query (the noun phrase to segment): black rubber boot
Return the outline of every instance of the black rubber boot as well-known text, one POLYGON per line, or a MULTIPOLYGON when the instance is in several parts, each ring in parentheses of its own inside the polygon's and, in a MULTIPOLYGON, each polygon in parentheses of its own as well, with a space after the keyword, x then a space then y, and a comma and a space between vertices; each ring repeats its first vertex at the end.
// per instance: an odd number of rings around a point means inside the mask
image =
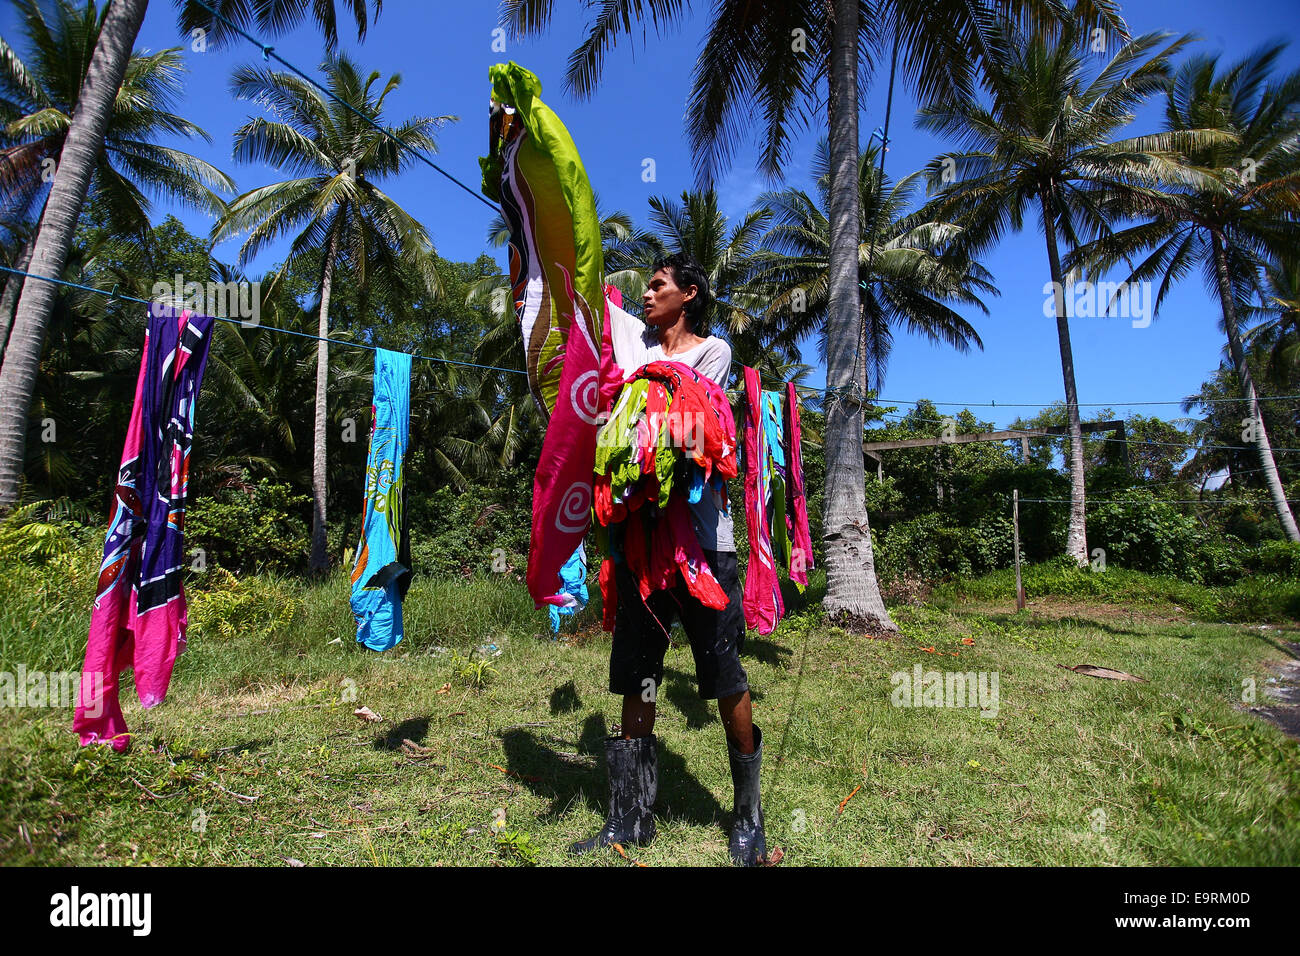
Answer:
POLYGON ((657 794, 657 745, 655 736, 651 734, 628 741, 620 737, 607 737, 605 747, 610 790, 608 816, 602 829, 590 839, 572 844, 569 849, 570 854, 578 855, 616 843, 640 846, 648 844, 656 836, 653 809, 657 794))
POLYGON ((765 861, 766 851, 763 815, 760 798, 760 776, 762 756, 762 734, 759 726, 753 725, 755 751, 748 755, 740 754, 728 740, 728 753, 734 789, 734 816, 729 843, 729 852, 734 863, 744 866, 756 866, 765 861))

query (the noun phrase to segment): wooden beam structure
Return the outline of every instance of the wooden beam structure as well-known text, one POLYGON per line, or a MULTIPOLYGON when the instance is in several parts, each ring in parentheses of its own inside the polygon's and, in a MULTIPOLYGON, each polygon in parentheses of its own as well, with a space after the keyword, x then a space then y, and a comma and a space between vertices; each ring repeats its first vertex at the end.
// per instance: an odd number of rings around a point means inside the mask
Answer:
MULTIPOLYGON (((1036 437, 1053 437, 1068 436, 1069 426, 1050 426, 1043 428, 1013 429, 990 432, 969 433, 947 437, 942 436, 890 441, 863 443, 864 454, 908 448, 933 447, 940 445, 1025 439, 1036 437)), ((1094 432, 1115 431, 1125 437, 1125 423, 1121 420, 1093 423, 1082 423, 1082 432, 1094 432)))

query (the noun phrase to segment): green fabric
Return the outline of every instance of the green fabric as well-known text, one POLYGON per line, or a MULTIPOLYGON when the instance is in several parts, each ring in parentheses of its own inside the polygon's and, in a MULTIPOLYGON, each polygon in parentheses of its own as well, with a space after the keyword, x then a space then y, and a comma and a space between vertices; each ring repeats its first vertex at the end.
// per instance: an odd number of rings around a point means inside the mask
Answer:
POLYGON ((649 381, 640 379, 626 385, 618 397, 609 420, 599 428, 595 460, 595 473, 610 475, 615 501, 622 500, 624 489, 642 476, 640 467, 633 459, 633 441, 636 421, 644 414, 649 381))
MULTIPOLYGON (((676 464, 680 457, 672 444, 671 435, 666 419, 661 421, 658 437, 658 446, 655 458, 655 473, 659 483, 658 505, 662 508, 667 508, 674 480, 676 464)), ((669 392, 665 415, 671 410, 675 396, 669 392)))
MULTIPOLYGON (((532 148, 547 158, 554 168, 572 222, 576 272, 573 278, 573 287, 583 297, 591 312, 592 338, 599 348, 604 325, 603 258, 599 220, 591 187, 575 145, 567 130, 554 112, 540 100, 541 83, 537 76, 512 61, 506 64, 496 64, 489 67, 493 98, 515 109, 529 134, 532 148)), ((485 180, 492 167, 491 161, 483 161, 485 180)))
POLYGON ((789 569, 792 552, 792 544, 786 522, 786 491, 784 478, 773 468, 771 483, 771 490, 774 507, 770 535, 773 556, 776 567, 782 569, 789 569))

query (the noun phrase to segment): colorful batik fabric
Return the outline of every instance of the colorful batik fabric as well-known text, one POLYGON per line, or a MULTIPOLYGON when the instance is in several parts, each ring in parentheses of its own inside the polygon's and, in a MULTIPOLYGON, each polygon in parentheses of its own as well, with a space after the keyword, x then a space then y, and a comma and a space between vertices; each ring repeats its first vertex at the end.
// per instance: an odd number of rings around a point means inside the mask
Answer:
POLYGON ((351 606, 357 625, 357 641, 376 651, 387 651, 403 639, 402 603, 412 578, 403 468, 409 437, 411 355, 377 348, 375 355, 371 433, 368 453, 362 534, 351 578, 351 606))
POLYGON ((785 416, 786 464, 788 506, 786 511, 792 545, 792 553, 789 568, 790 579, 802 590, 808 583, 808 572, 814 565, 805 489, 805 479, 802 460, 800 419, 798 395, 793 383, 787 383, 785 416))
POLYGON ((537 607, 556 602, 554 584, 563 565, 582 541, 590 524, 597 425, 617 379, 605 318, 602 247, 594 197, 576 147, 560 119, 540 100, 541 84, 535 75, 511 62, 490 67, 494 107, 490 123, 490 155, 482 160, 484 193, 500 203, 509 234, 509 272, 525 350, 530 391, 548 425, 534 481, 532 530, 526 582, 537 607))
POLYGON ((136 391, 115 488, 114 509, 104 545, 74 721, 81 744, 106 743, 123 752, 131 740, 119 702, 119 673, 132 667, 140 706, 149 709, 165 699, 176 658, 185 648, 187 616, 182 577, 185 565, 184 518, 197 403, 215 321, 210 317, 151 304, 136 391))
POLYGON ((775 470, 769 445, 771 437, 767 424, 771 417, 757 371, 745 366, 744 374, 746 417, 744 435, 744 481, 747 528, 750 548, 742 603, 747 627, 763 634, 770 634, 785 612, 777 574, 777 562, 773 552, 773 511, 770 506, 775 470))

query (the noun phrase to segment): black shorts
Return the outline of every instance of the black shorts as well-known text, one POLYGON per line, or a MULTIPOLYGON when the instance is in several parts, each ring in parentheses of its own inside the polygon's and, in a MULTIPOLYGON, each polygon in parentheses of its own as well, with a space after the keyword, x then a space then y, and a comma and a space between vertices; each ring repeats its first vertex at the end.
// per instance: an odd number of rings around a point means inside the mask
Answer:
POLYGON ((618 605, 612 641, 609 690, 618 695, 643 695, 652 679, 656 697, 663 682, 664 659, 669 643, 665 632, 670 631, 675 617, 680 617, 694 656, 699 694, 702 699, 718 699, 749 689, 746 673, 738 657, 746 636, 736 552, 703 551, 711 570, 730 600, 722 610, 709 609, 690 593, 680 577, 672 588, 653 592, 643 605, 636 582, 623 563, 615 564, 618 605))

